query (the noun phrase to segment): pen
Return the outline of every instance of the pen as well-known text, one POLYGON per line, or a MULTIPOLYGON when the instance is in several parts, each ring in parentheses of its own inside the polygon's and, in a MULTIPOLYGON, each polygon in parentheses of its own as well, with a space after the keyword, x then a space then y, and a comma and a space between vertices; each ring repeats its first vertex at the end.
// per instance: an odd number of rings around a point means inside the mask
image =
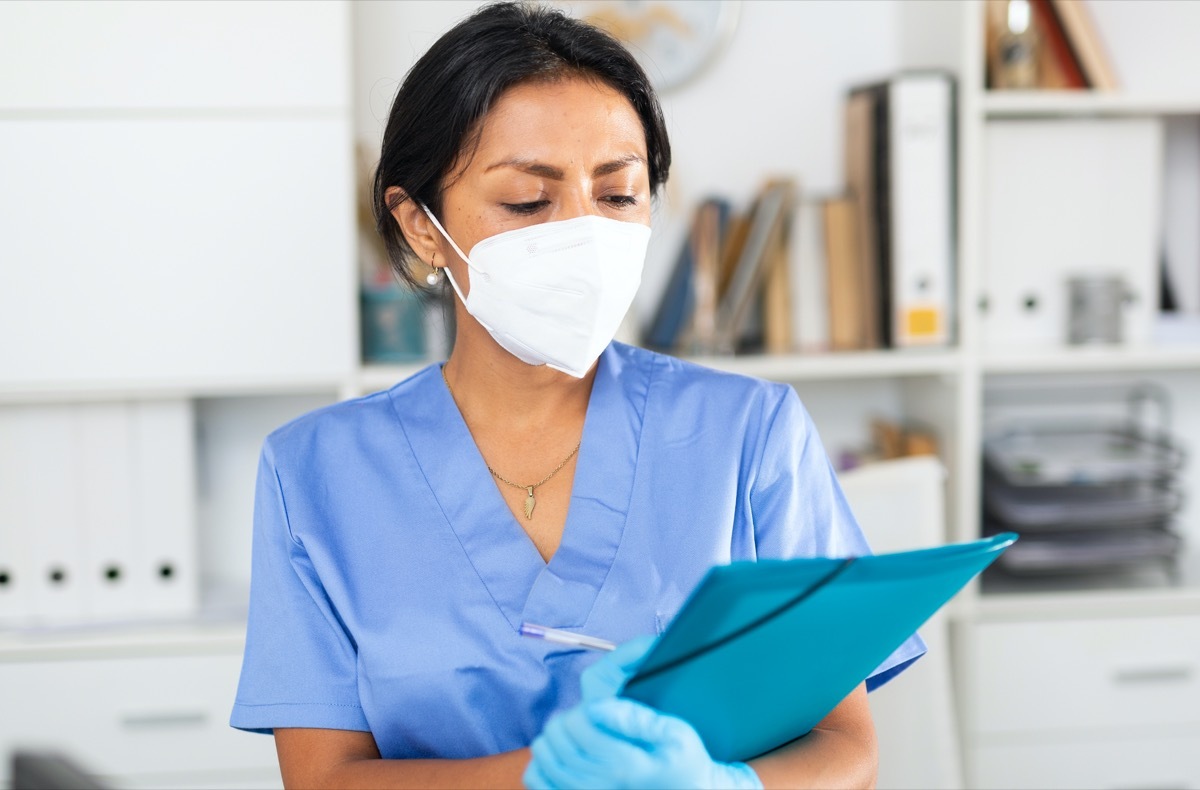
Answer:
POLYGON ((617 646, 611 642, 597 638, 558 629, 522 622, 518 630, 522 636, 532 637, 559 644, 603 651, 612 651, 617 646))

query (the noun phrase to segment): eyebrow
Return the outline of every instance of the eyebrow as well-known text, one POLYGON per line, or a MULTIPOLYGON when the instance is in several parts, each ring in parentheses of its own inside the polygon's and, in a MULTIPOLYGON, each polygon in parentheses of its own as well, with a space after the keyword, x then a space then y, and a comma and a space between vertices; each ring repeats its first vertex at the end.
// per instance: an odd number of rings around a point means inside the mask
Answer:
MULTIPOLYGON (((530 159, 515 157, 492 164, 484 172, 504 167, 511 167, 530 174, 560 181, 564 179, 564 172, 559 168, 530 159)), ((645 163, 644 158, 637 154, 632 153, 617 159, 603 163, 594 168, 592 175, 598 177, 609 175, 637 163, 645 163)))

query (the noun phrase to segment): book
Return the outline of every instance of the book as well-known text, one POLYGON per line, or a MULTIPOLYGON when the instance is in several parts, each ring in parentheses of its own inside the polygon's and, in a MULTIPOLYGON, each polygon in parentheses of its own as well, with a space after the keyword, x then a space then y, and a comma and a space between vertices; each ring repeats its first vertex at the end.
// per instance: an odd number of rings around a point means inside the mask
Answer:
POLYGON ((867 310, 866 293, 861 284, 860 256, 857 249, 862 236, 857 228, 860 212, 856 200, 847 196, 823 201, 821 208, 827 265, 828 299, 828 331, 829 347, 835 351, 855 350, 866 348, 866 323, 863 315, 867 310))
POLYGON ((793 219, 789 257, 792 319, 791 323, 794 335, 794 347, 801 352, 823 352, 829 350, 829 291, 827 282, 823 224, 823 201, 809 199, 799 201, 793 219))
POLYGON ((769 251, 782 227, 794 201, 794 185, 786 179, 767 183, 760 195, 748 221, 744 245, 740 248, 729 276, 728 285, 719 298, 717 317, 717 352, 731 354, 737 351, 754 303, 763 296, 761 289, 770 255, 769 251))
POLYGON ((1050 0, 1031 0, 1034 24, 1040 36, 1041 45, 1039 54, 1040 70, 1039 86, 1048 89, 1080 89, 1088 87, 1082 69, 1050 0))
MULTIPOLYGON (((880 297, 879 273, 882 269, 880 237, 883 231, 878 210, 878 175, 882 170, 877 160, 880 150, 877 139, 878 127, 876 113, 878 88, 852 90, 845 107, 845 141, 844 164, 846 185, 855 213, 854 227, 857 237, 854 247, 856 258, 852 264, 839 259, 837 278, 849 276, 844 267, 852 265, 856 270, 854 275, 855 287, 861 290, 864 304, 856 312, 856 320, 863 323, 852 346, 844 345, 850 335, 838 332, 838 339, 831 339, 836 350, 878 348, 882 343, 877 307, 880 297)), ((831 256, 830 288, 832 297, 834 286, 833 260, 831 256)), ((827 243, 839 242, 829 239, 827 234, 827 243)))
POLYGON ((674 352, 686 328, 691 320, 695 305, 694 280, 694 263, 691 237, 689 232, 680 248, 662 296, 645 334, 644 342, 648 347, 665 352, 674 352))
POLYGON ((790 265, 791 260, 790 251, 793 241, 794 201, 790 201, 782 208, 782 215, 767 251, 766 272, 763 288, 763 328, 765 353, 784 354, 794 350, 794 335, 791 280, 793 276, 790 265))
MULTIPOLYGON (((964 586, 1016 541, 1016 534, 1008 533, 981 540, 917 550, 851 558, 807 558, 735 563, 710 569, 618 694, 691 723, 713 758, 720 761, 749 760, 806 734, 860 684, 867 680, 911 635, 964 586)), ((902 663, 916 654, 895 657, 902 663)))
POLYGON ((691 354, 715 354, 717 338, 717 312, 723 240, 727 232, 731 211, 728 201, 721 198, 711 197, 702 202, 697 209, 689 237, 693 252, 693 273, 694 307, 691 324, 684 340, 684 348, 691 354))
POLYGON ((1077 58, 1087 84, 1094 89, 1109 91, 1118 89, 1118 83, 1110 62, 1085 6, 1080 0, 1051 0, 1052 7, 1065 33, 1072 50, 1077 58))

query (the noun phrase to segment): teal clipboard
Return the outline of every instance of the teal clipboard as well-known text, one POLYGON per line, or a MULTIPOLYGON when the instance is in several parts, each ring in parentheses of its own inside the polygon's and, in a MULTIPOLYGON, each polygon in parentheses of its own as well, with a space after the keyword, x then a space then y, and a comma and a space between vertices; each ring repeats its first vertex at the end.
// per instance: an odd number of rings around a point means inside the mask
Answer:
POLYGON ((712 757, 721 761, 748 760, 806 734, 930 617, 1018 538, 1013 532, 981 540, 912 551, 852 558, 810 558, 734 563, 709 570, 619 694, 688 721, 698 731, 712 757))

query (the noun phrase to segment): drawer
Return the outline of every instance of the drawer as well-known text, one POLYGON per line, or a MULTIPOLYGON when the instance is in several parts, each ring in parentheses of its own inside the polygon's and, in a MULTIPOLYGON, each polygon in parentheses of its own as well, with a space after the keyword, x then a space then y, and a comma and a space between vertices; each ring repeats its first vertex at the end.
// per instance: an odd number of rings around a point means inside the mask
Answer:
POLYGON ((273 737, 232 730, 228 724, 242 658, 237 654, 148 656, 31 662, 0 662, 0 691, 4 712, 0 719, 0 754, 8 754, 14 747, 49 748, 71 756, 90 772, 109 777, 144 774, 176 775, 194 771, 260 773, 265 769, 278 770, 273 737))
POLYGON ((1073 788, 1100 790, 1107 788, 1200 788, 1200 728, 1179 730, 1166 737, 1157 737, 1048 741, 1044 739, 1036 743, 1004 744, 986 743, 968 750, 968 786, 982 790, 988 788, 1054 790, 1073 788))
POLYGON ((1200 617, 1174 616, 1164 617, 1047 622, 985 623, 968 628, 963 666, 966 683, 968 732, 979 735, 1090 728, 1113 728, 1125 732, 1141 726, 1200 724, 1200 617))

